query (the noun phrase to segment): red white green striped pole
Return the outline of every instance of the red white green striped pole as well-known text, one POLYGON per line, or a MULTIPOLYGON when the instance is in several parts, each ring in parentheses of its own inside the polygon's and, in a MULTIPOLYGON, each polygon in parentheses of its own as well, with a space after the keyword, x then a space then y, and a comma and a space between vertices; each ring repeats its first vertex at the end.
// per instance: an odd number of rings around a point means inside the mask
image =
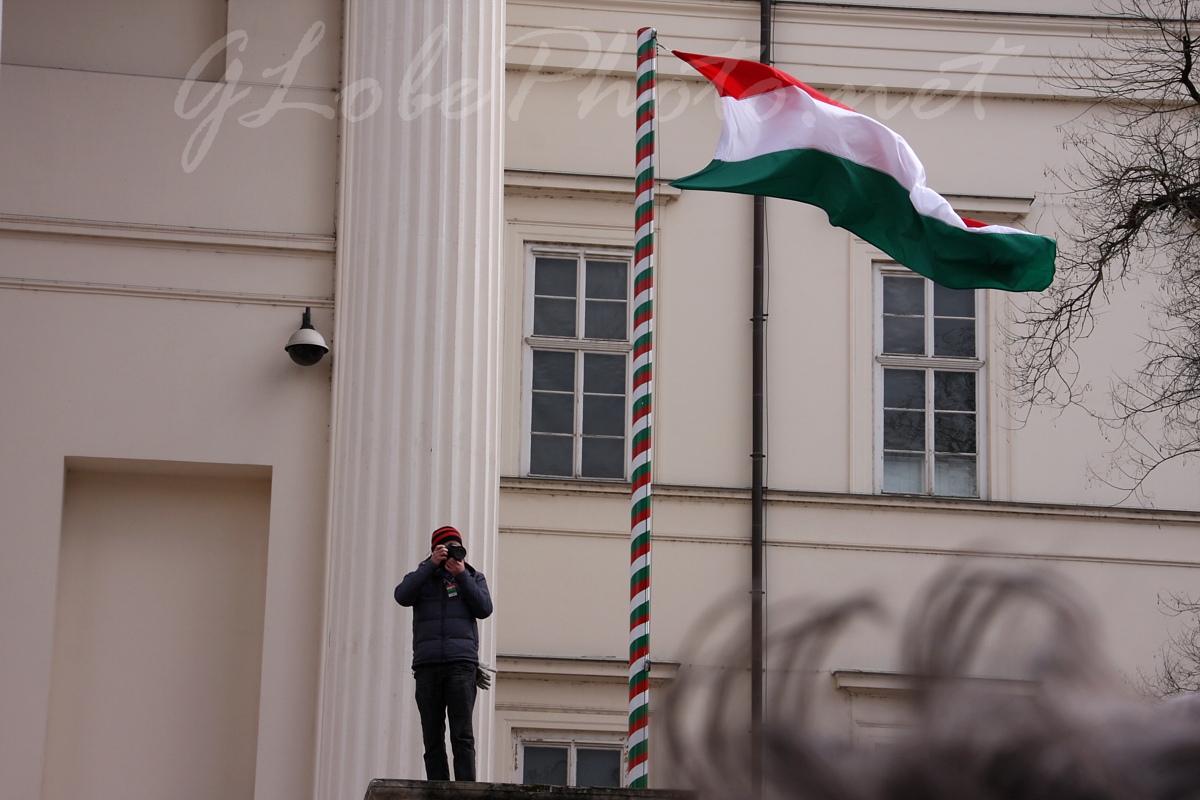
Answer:
POLYGON ((654 221, 657 42, 655 29, 643 27, 638 33, 636 86, 637 102, 634 297, 634 334, 631 433, 632 492, 631 506, 629 716, 627 786, 646 789, 648 782, 650 631, 650 599, 652 460, 653 319, 654 221))

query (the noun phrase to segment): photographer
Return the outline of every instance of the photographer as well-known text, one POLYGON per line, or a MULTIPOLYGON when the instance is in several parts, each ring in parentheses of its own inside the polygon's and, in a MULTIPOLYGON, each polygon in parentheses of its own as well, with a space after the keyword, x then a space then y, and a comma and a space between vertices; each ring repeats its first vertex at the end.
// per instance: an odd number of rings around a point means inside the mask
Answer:
POLYGON ((490 617, 493 607, 484 575, 465 562, 466 553, 460 533, 452 526, 442 526, 432 533, 430 555, 396 587, 394 595, 399 605, 413 608, 413 669, 416 682, 416 700, 421 719, 426 775, 428 780, 450 780, 445 745, 445 722, 448 717, 453 756, 455 781, 475 781, 475 755, 472 719, 477 687, 478 655, 478 633, 476 620, 490 617))

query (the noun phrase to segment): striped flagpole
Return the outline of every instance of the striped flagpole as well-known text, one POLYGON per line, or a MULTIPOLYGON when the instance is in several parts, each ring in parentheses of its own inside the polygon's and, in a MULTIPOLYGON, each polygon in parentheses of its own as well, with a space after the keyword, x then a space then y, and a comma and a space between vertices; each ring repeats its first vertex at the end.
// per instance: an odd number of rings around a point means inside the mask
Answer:
POLYGON ((648 782, 650 631, 650 590, 652 471, 653 307, 655 161, 657 40, 654 28, 641 28, 638 33, 636 86, 637 101, 634 299, 634 334, 631 436, 632 492, 631 501, 630 644, 629 679, 628 787, 647 788, 648 782))

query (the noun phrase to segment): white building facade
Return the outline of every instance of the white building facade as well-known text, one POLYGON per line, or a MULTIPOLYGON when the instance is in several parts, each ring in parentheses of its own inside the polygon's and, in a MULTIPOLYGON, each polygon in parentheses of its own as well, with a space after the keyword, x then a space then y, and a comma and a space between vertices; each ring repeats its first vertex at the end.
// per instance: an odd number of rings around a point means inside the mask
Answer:
MULTIPOLYGON (((635 31, 655 26, 664 48, 756 58, 759 3, 740 0, 445 0, 152 3, 4 0, 0 10, 0 324, 8 346, 0 405, 0 779, 14 798, 209 796, 272 798, 360 796, 371 777, 422 778, 421 745, 409 667, 409 613, 392 602, 391 588, 424 557, 432 528, 451 523, 466 532, 469 560, 487 574, 498 610, 481 628, 483 657, 499 671, 492 692, 481 693, 476 723, 481 779, 508 783, 538 776, 602 782, 621 758, 627 714, 630 342, 635 31), (307 307, 331 354, 313 368, 293 365, 282 349, 307 307)), ((1173 623, 1158 611, 1159 593, 1187 591, 1200 567, 1200 503, 1193 464, 1174 465, 1148 482, 1149 502, 1096 479, 1110 445, 1083 411, 1018 413, 1006 394, 1003 325, 1021 299, 996 292, 946 293, 904 271, 811 208, 770 200, 766 572, 768 615, 870 589, 898 612, 939 567, 970 560, 1051 569, 1077 584, 1095 609, 1115 665, 1132 679, 1151 670, 1173 623)), ((1045 82, 1054 55, 1087 45, 1103 24, 1086 1, 922 3, 776 2, 773 28, 776 65, 900 131, 924 160, 931 184, 965 214, 1055 236, 1069 223, 1052 171, 1067 159, 1059 129, 1086 109, 1087 98, 1061 98, 1045 82)), ((653 686, 667 685, 719 604, 749 602, 751 199, 677 190, 659 187, 654 448, 653 686)), ((666 52, 660 57, 659 177, 680 178, 709 162, 720 129, 714 90, 666 52)), ((894 638, 868 634, 844 640, 829 658, 830 730, 870 738, 887 726, 870 702, 898 668, 894 638)), ((1138 310, 1114 310, 1085 352, 1098 375, 1137 356, 1138 310)), ((671 785, 656 759, 661 732, 652 722, 651 785, 671 785)))

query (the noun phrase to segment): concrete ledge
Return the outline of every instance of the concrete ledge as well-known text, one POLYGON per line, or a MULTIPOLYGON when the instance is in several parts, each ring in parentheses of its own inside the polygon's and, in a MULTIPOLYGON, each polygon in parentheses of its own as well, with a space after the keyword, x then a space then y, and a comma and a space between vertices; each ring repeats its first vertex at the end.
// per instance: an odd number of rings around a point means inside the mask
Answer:
POLYGON ((674 790, 649 790, 625 788, 574 788, 557 786, 377 779, 368 786, 364 800, 693 800, 691 793, 674 790))

